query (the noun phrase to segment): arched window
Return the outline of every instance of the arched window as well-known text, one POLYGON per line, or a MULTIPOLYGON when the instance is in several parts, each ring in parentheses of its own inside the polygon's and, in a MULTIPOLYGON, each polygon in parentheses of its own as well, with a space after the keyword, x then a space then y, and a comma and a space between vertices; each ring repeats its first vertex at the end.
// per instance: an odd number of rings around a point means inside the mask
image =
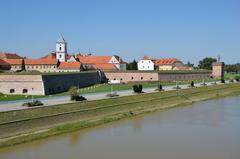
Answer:
POLYGON ((15 89, 10 89, 10 93, 14 93, 15 91, 15 89))
POLYGON ((24 89, 23 88, 22 93, 27 93, 28 91, 28 89, 24 89))
POLYGON ((62 47, 59 47, 60 52, 62 49, 62 47))

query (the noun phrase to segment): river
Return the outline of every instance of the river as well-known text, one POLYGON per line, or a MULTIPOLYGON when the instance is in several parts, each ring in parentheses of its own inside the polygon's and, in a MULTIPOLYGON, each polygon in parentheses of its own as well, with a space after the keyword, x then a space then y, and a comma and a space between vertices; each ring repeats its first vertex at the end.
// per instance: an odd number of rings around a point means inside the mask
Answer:
POLYGON ((240 159, 240 97, 230 97, 221 99, 207 101, 196 103, 190 106, 176 108, 143 115, 132 118, 110 123, 92 128, 85 129, 77 132, 71 133, 23 144, 1 149, 0 152, 0 159, 124 159, 203 159, 240 159))

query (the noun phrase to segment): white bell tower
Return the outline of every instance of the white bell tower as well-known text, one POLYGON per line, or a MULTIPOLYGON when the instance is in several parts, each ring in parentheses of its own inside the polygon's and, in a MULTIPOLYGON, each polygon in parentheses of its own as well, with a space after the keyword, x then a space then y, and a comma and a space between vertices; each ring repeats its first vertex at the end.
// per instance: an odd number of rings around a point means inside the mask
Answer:
POLYGON ((67 44, 65 40, 62 35, 61 36, 57 42, 56 43, 56 59, 60 61, 60 62, 64 62, 66 61, 67 49, 67 44))

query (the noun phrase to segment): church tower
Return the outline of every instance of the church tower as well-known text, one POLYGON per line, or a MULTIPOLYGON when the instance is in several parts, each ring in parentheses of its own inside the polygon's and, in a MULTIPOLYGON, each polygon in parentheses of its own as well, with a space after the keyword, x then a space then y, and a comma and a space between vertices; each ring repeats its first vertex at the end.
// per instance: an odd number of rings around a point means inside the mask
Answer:
POLYGON ((64 62, 66 61, 67 51, 67 44, 65 40, 61 34, 61 37, 59 39, 56 43, 56 59, 60 61, 60 62, 64 62))

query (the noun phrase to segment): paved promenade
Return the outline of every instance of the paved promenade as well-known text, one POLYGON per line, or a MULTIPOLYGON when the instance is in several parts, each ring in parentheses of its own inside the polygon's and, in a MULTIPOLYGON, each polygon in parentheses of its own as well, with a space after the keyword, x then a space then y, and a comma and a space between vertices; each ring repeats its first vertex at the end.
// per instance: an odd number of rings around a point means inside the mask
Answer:
MULTIPOLYGON (((0 112, 15 110, 24 109, 30 109, 27 107, 23 107, 22 104, 26 102, 30 102, 31 100, 27 99, 29 100, 22 100, 12 101, 0 102, 0 112)), ((62 104, 72 103, 74 102, 70 101, 70 96, 56 96, 52 97, 38 98, 38 100, 42 101, 44 104, 44 106, 49 106, 53 105, 62 104)), ((104 92, 100 93, 94 93, 82 94, 83 96, 87 98, 88 101, 111 98, 110 97, 106 97, 106 93, 107 94, 111 92, 104 92)), ((129 96, 134 94, 132 90, 126 90, 122 91, 116 91, 119 96, 129 96)), ((156 92, 156 87, 152 88, 146 88, 142 90, 146 93, 151 93, 156 92)), ((175 86, 166 86, 162 88, 166 91, 173 90, 175 86)), ((188 88, 188 85, 178 85, 182 88, 180 89, 184 89, 188 88)), ((195 86, 199 87, 202 85, 200 84, 195 84, 195 86)), ((213 83, 206 83, 207 85, 211 85, 213 83)))

